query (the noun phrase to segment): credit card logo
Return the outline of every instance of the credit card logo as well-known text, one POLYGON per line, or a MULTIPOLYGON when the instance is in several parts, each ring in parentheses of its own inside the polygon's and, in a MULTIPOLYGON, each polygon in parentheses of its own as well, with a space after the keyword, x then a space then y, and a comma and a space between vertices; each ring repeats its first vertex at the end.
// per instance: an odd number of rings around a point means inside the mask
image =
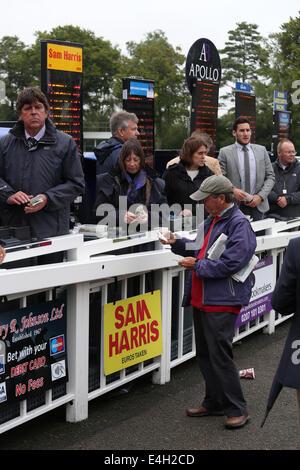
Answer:
POLYGON ((0 374, 3 374, 5 371, 5 357, 4 355, 0 355, 0 374))
POLYGON ((65 352, 65 346, 64 335, 60 335, 56 337, 50 339, 50 355, 55 355, 60 353, 65 352))
POLYGON ((7 399, 6 388, 6 384, 7 383, 4 382, 0 383, 0 403, 6 401, 7 399))

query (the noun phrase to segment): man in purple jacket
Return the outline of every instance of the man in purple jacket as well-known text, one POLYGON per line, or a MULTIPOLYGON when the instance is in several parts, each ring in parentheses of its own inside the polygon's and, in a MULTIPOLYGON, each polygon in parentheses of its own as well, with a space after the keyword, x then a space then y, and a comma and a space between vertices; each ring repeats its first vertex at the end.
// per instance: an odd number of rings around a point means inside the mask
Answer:
POLYGON ((219 175, 213 175, 205 180, 201 185, 199 190, 190 196, 192 199, 203 202, 206 210, 210 215, 204 223, 203 243, 200 249, 195 251, 188 249, 192 241, 187 239, 176 239, 171 232, 164 234, 175 253, 185 257, 178 263, 189 270, 189 274, 184 296, 183 305, 192 305, 194 309, 194 322, 196 345, 196 357, 206 384, 206 395, 200 406, 196 408, 188 408, 187 415, 193 417, 200 417, 212 415, 226 415, 227 419, 225 424, 226 428, 236 428, 244 426, 248 420, 247 404, 244 398, 237 369, 233 360, 232 347, 236 320, 242 306, 248 304, 250 299, 253 278, 252 274, 242 283, 234 280, 232 276, 248 264, 255 252, 256 244, 256 237, 248 220, 233 202, 233 185, 226 177, 219 175), (217 259, 210 259, 208 250, 221 235, 226 239, 224 250, 217 259))

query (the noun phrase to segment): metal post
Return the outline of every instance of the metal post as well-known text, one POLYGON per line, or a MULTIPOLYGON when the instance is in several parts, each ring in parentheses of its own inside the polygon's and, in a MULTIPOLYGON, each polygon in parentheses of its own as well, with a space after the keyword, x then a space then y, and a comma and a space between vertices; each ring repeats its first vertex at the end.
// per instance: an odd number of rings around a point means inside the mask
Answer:
POLYGON ((156 274, 156 289, 160 288, 161 292, 161 301, 162 323, 163 352, 161 356, 161 364, 159 369, 153 373, 152 379, 153 383, 162 385, 170 381, 170 366, 171 344, 171 316, 172 294, 172 276, 170 270, 160 270, 160 280, 156 274), (161 287, 157 286, 159 281, 160 286, 161 287))
POLYGON ((68 386, 69 392, 74 393, 74 399, 71 403, 67 405, 66 420, 70 422, 77 422, 88 418, 88 396, 89 344, 89 281, 72 286, 68 288, 67 309, 68 313, 67 318, 67 341, 68 355, 69 381, 68 386))

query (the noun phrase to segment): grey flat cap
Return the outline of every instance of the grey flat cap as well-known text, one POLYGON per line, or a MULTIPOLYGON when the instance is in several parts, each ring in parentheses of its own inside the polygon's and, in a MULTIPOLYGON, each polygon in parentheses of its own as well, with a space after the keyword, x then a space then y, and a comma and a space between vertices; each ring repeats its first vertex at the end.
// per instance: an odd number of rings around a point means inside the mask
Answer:
POLYGON ((197 191, 190 195, 190 198, 194 200, 199 201, 204 199, 210 195, 214 194, 218 194, 233 193, 234 188, 232 184, 229 179, 222 175, 212 175, 203 181, 200 187, 197 191))

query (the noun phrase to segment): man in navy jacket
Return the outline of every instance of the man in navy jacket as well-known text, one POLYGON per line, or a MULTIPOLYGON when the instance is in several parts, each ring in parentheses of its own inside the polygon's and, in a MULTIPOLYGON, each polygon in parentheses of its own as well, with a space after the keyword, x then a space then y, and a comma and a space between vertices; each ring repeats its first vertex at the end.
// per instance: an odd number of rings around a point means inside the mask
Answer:
POLYGON ((125 111, 121 111, 113 114, 110 120, 110 128, 112 135, 107 141, 100 142, 94 149, 94 153, 97 159, 96 166, 96 174, 108 173, 118 165, 120 152, 121 148, 126 141, 132 138, 137 139, 139 135, 138 126, 138 117, 133 113, 129 113, 125 111))
POLYGON ((229 428, 237 428, 243 426, 248 420, 248 414, 247 405, 240 384, 239 375, 233 360, 232 349, 232 343, 237 317, 242 306, 249 303, 252 285, 252 275, 248 276, 244 283, 235 281, 231 276, 246 266, 254 254, 256 246, 256 237, 248 220, 233 202, 233 185, 226 177, 218 175, 209 176, 201 185, 200 189, 190 196, 194 200, 203 201, 206 210, 210 215, 204 223, 203 243, 200 250, 195 251, 188 249, 188 244, 193 242, 185 238, 176 240, 172 233, 164 234, 171 246, 172 251, 185 257, 178 263, 189 270, 189 274, 184 298, 183 305, 192 305, 194 309, 194 321, 196 345, 196 356, 206 384, 206 395, 200 406, 196 408, 189 408, 187 412, 188 416, 197 417, 225 414, 227 418, 225 426, 229 428), (225 248, 218 259, 209 259, 208 250, 222 234, 227 237, 225 248))
POLYGON ((52 122, 48 117, 49 109, 49 104, 44 94, 37 88, 26 88, 19 95, 16 106, 19 119, 15 126, 0 140, 0 194, 1 216, 4 224, 10 226, 29 226, 33 237, 42 238, 63 235, 69 233, 70 203, 79 195, 83 193, 85 188, 83 173, 75 141, 67 134, 57 130, 52 122), (39 195, 40 201, 34 205, 30 204, 31 199, 39 195))

